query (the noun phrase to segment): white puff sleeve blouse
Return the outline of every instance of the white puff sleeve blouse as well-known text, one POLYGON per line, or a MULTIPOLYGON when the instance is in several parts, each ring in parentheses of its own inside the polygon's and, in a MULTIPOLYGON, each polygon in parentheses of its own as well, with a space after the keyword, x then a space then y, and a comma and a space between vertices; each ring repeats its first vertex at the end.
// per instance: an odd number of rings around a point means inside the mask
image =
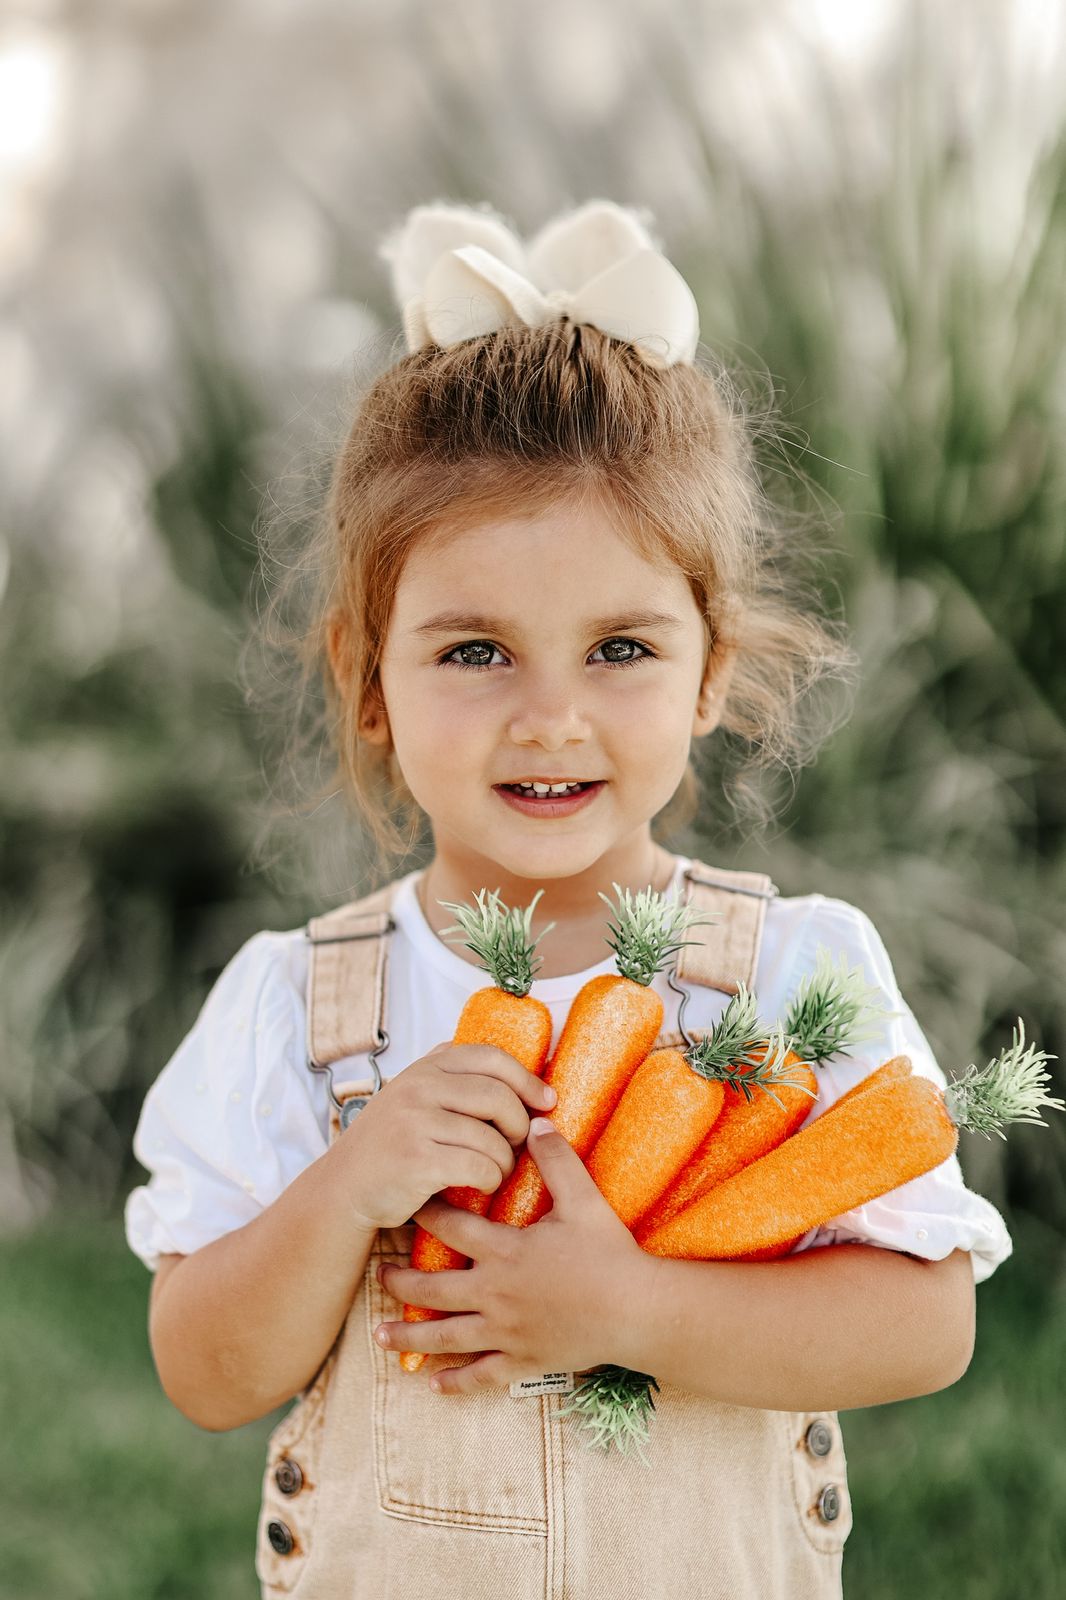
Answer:
MULTIPOLYGON (((133 1151, 150 1176, 127 1198, 125 1218, 128 1244, 152 1272, 164 1253, 188 1254, 255 1217, 328 1148, 329 1102, 325 1077, 308 1069, 305 1057, 306 943, 302 929, 258 933, 239 950, 219 976, 192 1028, 147 1093, 134 1138, 133 1151)), ((780 1019, 804 977, 814 969, 820 946, 862 968, 890 1013, 877 1037, 819 1069, 819 1093, 806 1121, 811 1122, 848 1089, 893 1054, 910 1055, 914 1070, 944 1087, 946 1079, 898 989, 885 946, 865 913, 845 902, 814 894, 769 902, 755 988, 765 1022, 780 1019)), ((938 1261, 957 1248, 970 1251, 975 1281, 983 1281, 1011 1252, 1011 1239, 997 1208, 967 1187, 956 1155, 931 1172, 808 1233, 795 1250, 853 1240, 938 1261)), ((388 1048, 379 1060, 386 1081, 451 1034, 466 997, 484 984, 485 974, 434 933, 420 908, 413 872, 400 880, 394 902, 389 968, 388 1048)), ((534 982, 533 992, 552 1012, 555 1043, 574 995, 588 978, 614 969, 610 955, 592 969, 534 982)), ((689 984, 684 1023, 690 1033, 710 1031, 728 1000, 720 992, 689 984)), ((676 1026, 679 1000, 661 975, 655 985, 664 1000, 666 1029, 676 1026)), ((352 1057, 334 1067, 337 1081, 367 1075, 366 1057, 352 1057)), ((679 887, 686 859, 678 857, 674 883, 679 887)))

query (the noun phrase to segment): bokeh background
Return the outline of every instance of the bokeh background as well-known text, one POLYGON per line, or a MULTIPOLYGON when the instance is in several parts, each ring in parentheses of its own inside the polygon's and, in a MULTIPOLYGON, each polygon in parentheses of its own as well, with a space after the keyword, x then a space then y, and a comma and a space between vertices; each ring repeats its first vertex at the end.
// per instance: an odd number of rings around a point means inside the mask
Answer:
MULTIPOLYGON (((435 198, 492 202, 524 231, 596 194, 647 207, 700 301, 703 337, 781 412, 762 464, 770 492, 823 517, 819 564, 862 662, 853 715, 757 835, 702 814, 677 847, 771 872, 785 894, 817 889, 858 902, 879 925, 907 996, 949 1074, 996 1053, 1021 1014, 1032 1037, 1060 1056, 1065 1032, 1066 707, 1066 11, 1054 1, 543 0, 531 8, 479 0, 97 0, 90 5, 7 5, 0 26, 0 1005, 0 1194, 8 1518, 0 1593, 24 1600, 253 1597, 255 1514, 268 1419, 226 1435, 201 1433, 161 1396, 146 1345, 147 1273, 124 1245, 121 1204, 143 1173, 130 1152, 139 1105, 225 962, 260 927, 290 927, 365 885, 368 856, 337 805, 286 821, 287 771, 245 645, 262 601, 254 573, 260 536, 283 563, 313 516, 362 370, 399 343, 377 240, 412 204, 435 198)), ((1005 1212, 1016 1252, 978 1292, 978 1350, 965 1378, 937 1396, 844 1415, 856 1524, 845 1551, 845 1592, 872 1600, 963 1592, 971 1600, 1061 1595, 1066 1549, 1066 1117, 1049 1112, 1045 1128, 1017 1126, 1006 1142, 963 1137, 966 1178, 1005 1212)))

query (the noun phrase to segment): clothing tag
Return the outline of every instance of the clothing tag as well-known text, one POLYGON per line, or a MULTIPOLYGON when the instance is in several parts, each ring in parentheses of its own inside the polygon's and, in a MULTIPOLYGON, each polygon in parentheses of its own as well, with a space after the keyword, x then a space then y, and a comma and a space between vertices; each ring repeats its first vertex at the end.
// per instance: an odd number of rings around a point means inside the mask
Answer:
POLYGON ((574 1372, 553 1372, 521 1380, 516 1380, 510 1383, 510 1395, 516 1398, 529 1397, 553 1393, 567 1393, 575 1389, 574 1372))

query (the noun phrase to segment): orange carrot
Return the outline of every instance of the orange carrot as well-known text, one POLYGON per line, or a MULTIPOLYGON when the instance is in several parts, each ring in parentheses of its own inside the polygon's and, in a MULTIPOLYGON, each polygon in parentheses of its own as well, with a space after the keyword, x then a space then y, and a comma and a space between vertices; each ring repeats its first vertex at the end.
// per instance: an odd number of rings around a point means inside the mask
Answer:
POLYGON ((766 1093, 754 1097, 751 1086, 760 1080, 754 1065, 765 1058, 765 1045, 748 1053, 753 1065, 727 1082, 721 1115, 670 1186, 662 1191, 633 1228, 639 1244, 712 1189, 792 1136, 809 1116, 818 1081, 810 1063, 818 1064, 863 1039, 879 1009, 873 989, 865 984, 860 969, 849 971, 844 960, 834 969, 827 951, 820 947, 813 972, 803 982, 785 1017, 784 1030, 792 1045, 787 1064, 793 1069, 793 1080, 780 1083, 780 1094, 766 1093))
MULTIPOLYGON (((601 895, 616 919, 609 924, 608 944, 615 950, 618 975, 599 975, 584 985, 572 1003, 556 1049, 542 1077, 556 1089, 558 1100, 549 1118, 583 1160, 597 1141, 633 1074, 651 1050, 662 1025, 663 1003, 650 984, 662 964, 686 942, 676 936, 703 916, 672 896, 658 896, 649 888, 634 895, 614 884, 619 904, 601 895)), ((551 1208, 551 1196, 530 1154, 524 1150, 508 1180, 495 1193, 488 1214, 490 1219, 521 1227, 534 1223, 551 1208)))
POLYGON ((876 1084, 844 1097, 807 1127, 718 1186, 642 1242, 648 1253, 684 1259, 728 1259, 769 1249, 887 1193, 943 1163, 956 1152, 960 1126, 983 1134, 1000 1133, 1000 1124, 1017 1120, 1040 1122, 1037 1106, 1066 1107, 1044 1093, 1046 1053, 1025 1044, 1021 1020, 1012 1046, 980 1072, 973 1066, 943 1092, 926 1076, 875 1074, 876 1084))
POLYGON ((905 1055, 899 1055, 882 1064, 839 1097, 822 1115, 823 1118, 833 1115, 843 1104, 853 1097, 883 1083, 900 1080, 911 1075, 912 1065, 910 1058, 905 1055))
MULTIPOLYGON (((899 1080, 911 1074, 912 1064, 907 1056, 897 1056, 885 1063, 843 1094, 822 1114, 822 1118, 830 1117, 845 1102, 879 1083, 899 1080)), ((733 1258, 740 1261, 749 1262, 778 1259, 789 1254, 808 1230, 802 1232, 782 1242, 733 1258)))
POLYGON ((718 1117, 725 1094, 721 1082, 698 1075, 684 1054, 673 1048, 651 1052, 633 1074, 607 1125, 585 1161, 586 1168, 617 1215, 630 1227, 672 1180, 718 1117))
MULTIPOLYGON (((441 901, 456 917, 456 924, 444 934, 466 933, 467 943, 493 978, 495 987, 486 986, 472 994, 465 1004, 451 1042, 490 1045, 508 1052, 531 1073, 541 1076, 548 1057, 553 1026, 549 1008, 528 993, 539 962, 534 957, 535 946, 553 924, 534 940, 530 938, 532 914, 542 889, 524 911, 509 909, 500 901, 498 891, 488 895, 483 889, 477 896, 477 909, 441 901)), ((416 1224, 409 1264, 425 1272, 469 1267, 467 1257, 416 1224)), ((456 1207, 483 1216, 487 1213, 493 1196, 471 1186, 447 1186, 441 1197, 456 1207)), ((439 1319, 451 1313, 435 1309, 404 1305, 404 1322, 439 1319)), ((400 1355, 401 1368, 412 1373, 423 1365, 424 1353, 404 1350, 400 1355)))
POLYGON ((782 1085, 784 1067, 793 1062, 807 1079, 814 1080, 809 1068, 788 1050, 783 1035, 777 1033, 768 1049, 767 1030, 759 1023, 754 995, 741 983, 710 1034, 690 1045, 684 1053, 671 1049, 654 1052, 637 1068, 585 1164, 604 1197, 630 1228, 668 1191, 690 1158, 716 1125, 731 1081, 742 1072, 748 1085, 782 1085))
POLYGON ((794 1086, 782 1085, 776 1103, 763 1096, 750 1100, 741 1088, 724 1087, 722 1113, 669 1187, 661 1188, 651 1207, 637 1220, 633 1231, 638 1244, 719 1183, 786 1139, 808 1117, 817 1080, 811 1068, 790 1050, 787 1063, 804 1075, 794 1086))

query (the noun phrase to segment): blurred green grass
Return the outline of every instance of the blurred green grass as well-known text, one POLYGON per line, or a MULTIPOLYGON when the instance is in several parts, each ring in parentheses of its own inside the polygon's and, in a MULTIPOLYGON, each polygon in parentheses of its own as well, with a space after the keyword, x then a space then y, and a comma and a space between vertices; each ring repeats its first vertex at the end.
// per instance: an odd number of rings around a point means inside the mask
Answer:
MULTIPOLYGON (((7 1436, 7 1524, 0 1592, 8 1600, 258 1600, 254 1555, 259 1490, 268 1433, 281 1412, 225 1435, 200 1431, 169 1405, 155 1378, 145 1329, 150 1278, 125 1245, 120 1220, 83 1217, 50 1222, 0 1245, 7 1314, 0 1325, 0 1365, 7 1436)), ((848 1600, 929 1600, 954 1592, 973 1600, 1059 1600, 1066 1554, 1066 1252, 1058 1235, 1029 1213, 1009 1216, 1016 1251, 978 1291, 978 1338, 973 1362, 961 1382, 930 1397, 842 1414, 855 1523, 845 1548, 844 1589, 848 1600)))

